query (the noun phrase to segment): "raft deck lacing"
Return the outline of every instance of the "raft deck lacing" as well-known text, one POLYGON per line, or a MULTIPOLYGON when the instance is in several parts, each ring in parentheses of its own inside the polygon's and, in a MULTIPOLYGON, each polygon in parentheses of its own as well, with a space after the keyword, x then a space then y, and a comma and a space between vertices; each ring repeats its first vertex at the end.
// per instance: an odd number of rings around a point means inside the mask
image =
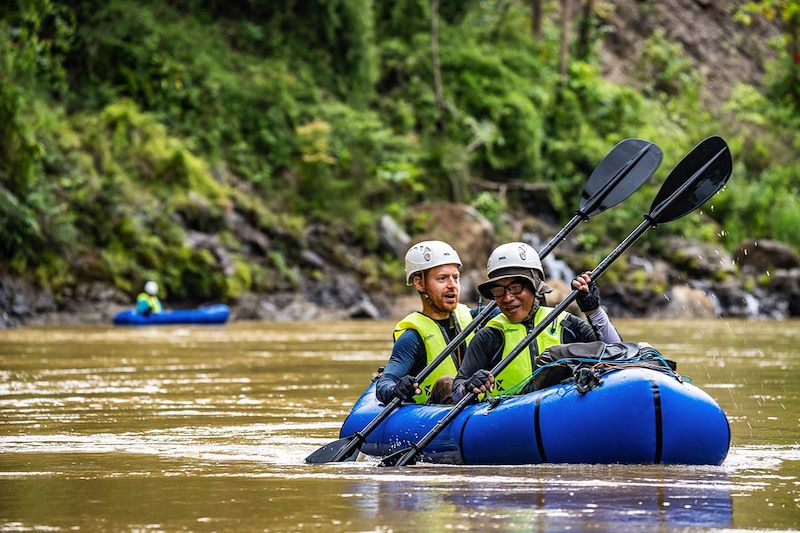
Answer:
POLYGON ((635 367, 648 369, 661 372, 681 382, 692 383, 692 378, 687 375, 680 374, 671 368, 667 361, 659 351, 651 347, 644 348, 636 355, 631 357, 611 360, 603 360, 605 346, 598 357, 577 357, 561 358, 538 367, 529 376, 507 389, 501 394, 495 397, 497 401, 504 397, 513 395, 523 388, 538 374, 546 368, 563 364, 571 365, 586 364, 592 364, 591 369, 599 376, 618 370, 635 367))

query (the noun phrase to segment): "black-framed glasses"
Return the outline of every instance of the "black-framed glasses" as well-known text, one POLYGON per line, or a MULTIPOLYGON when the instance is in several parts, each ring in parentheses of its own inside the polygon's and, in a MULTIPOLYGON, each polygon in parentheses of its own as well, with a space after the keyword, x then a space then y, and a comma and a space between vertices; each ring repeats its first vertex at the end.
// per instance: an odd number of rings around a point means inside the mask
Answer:
POLYGON ((491 294, 496 298, 504 296, 506 292, 515 295, 521 293, 525 288, 524 284, 520 283, 512 283, 507 286, 503 286, 497 285, 491 288, 491 294))

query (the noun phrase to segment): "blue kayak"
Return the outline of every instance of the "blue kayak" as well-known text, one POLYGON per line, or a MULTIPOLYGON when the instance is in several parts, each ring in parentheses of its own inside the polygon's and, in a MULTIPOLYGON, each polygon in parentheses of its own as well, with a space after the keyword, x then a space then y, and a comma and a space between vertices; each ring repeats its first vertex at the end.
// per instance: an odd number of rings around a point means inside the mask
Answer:
POLYGON ((186 309, 166 310, 160 313, 147 315, 140 314, 133 310, 120 311, 113 319, 113 323, 117 325, 159 325, 182 324, 224 324, 228 319, 230 311, 228 305, 219 304, 195 309, 186 309))
MULTIPOLYGON (((725 460, 730 444, 730 430, 725 413, 711 397, 699 388, 672 375, 647 368, 629 367, 602 375, 600 386, 583 394, 578 392, 573 381, 523 395, 508 396, 495 405, 480 403, 468 406, 423 450, 422 459, 427 462, 460 464, 618 463, 637 464, 678 464, 719 465, 725 460)), ((368 435, 360 450, 367 455, 386 456, 417 441, 449 412, 450 406, 403 404, 368 435)), ((340 438, 348 437, 363 428, 385 408, 376 398, 372 383, 358 400, 341 428, 340 438)))

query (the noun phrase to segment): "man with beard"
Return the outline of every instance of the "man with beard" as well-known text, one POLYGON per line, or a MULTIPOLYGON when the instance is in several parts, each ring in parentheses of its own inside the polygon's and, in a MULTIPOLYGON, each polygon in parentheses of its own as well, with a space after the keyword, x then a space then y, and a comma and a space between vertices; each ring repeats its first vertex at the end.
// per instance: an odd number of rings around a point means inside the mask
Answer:
POLYGON ((376 385, 376 395, 381 402, 387 403, 396 397, 422 404, 450 402, 453 378, 468 344, 474 335, 472 334, 420 384, 415 381, 416 375, 436 358, 453 338, 471 322, 474 313, 466 306, 459 303, 461 261, 455 250, 447 243, 440 241, 423 241, 411 247, 405 257, 405 272, 407 286, 413 286, 419 292, 422 310, 411 313, 397 323, 394 330, 395 343, 389 360, 376 385))
POLYGON ((520 343, 553 309, 539 304, 544 295, 552 290, 543 282, 544 274, 538 252, 523 242, 512 242, 497 247, 490 256, 487 267, 488 280, 478 286, 479 293, 488 298, 494 298, 502 314, 495 316, 475 336, 466 352, 453 384, 453 401, 459 401, 468 391, 489 396, 496 396, 527 391, 524 387, 536 367, 536 357, 550 346, 579 342, 603 341, 607 343, 621 342, 621 338, 600 304, 599 291, 587 272, 572 281, 572 287, 581 291, 577 299, 578 306, 588 319, 588 323, 567 312, 563 312, 496 377, 489 372, 520 343))

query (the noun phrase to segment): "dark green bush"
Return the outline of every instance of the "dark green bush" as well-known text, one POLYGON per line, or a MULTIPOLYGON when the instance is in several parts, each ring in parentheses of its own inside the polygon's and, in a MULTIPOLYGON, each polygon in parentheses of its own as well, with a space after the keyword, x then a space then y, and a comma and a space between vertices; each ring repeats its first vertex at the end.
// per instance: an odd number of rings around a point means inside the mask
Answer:
MULTIPOLYGON (((325 0, 228 3, 217 0, 164 2, 18 0, 0 7, 0 268, 28 274, 56 290, 84 276, 110 281, 125 291, 138 292, 144 279, 159 279, 171 298, 204 300, 235 298, 249 290, 292 290, 304 276, 324 276, 301 260, 302 248, 314 241, 341 268, 353 268, 375 287, 399 265, 380 244, 376 222, 385 212, 405 221, 410 205, 423 201, 450 200, 474 204, 500 227, 503 212, 525 210, 562 223, 572 215, 584 182, 614 144, 629 136, 655 140, 665 153, 661 171, 630 200, 586 225, 579 244, 591 254, 603 254, 638 224, 667 173, 704 136, 721 133, 730 143, 737 167, 729 188, 699 212, 645 237, 644 247, 666 234, 679 234, 735 246, 741 238, 777 238, 797 246, 800 121, 796 103, 797 69, 788 68, 784 53, 769 64, 765 90, 740 85, 720 109, 711 106, 696 68, 677 44, 655 31, 636 60, 637 87, 604 80, 593 41, 581 43, 580 59, 571 58, 565 81, 559 75, 559 29, 556 19, 546 19, 541 38, 531 37, 529 4, 504 0, 440 0, 438 43, 442 101, 435 98, 430 1, 325 0), (538 191, 495 196, 496 190, 521 184, 540 184, 538 191), (227 266, 211 246, 191 232, 215 235, 225 253, 227 266), (353 248, 364 256, 353 261, 353 248)), ((425 221, 408 222, 420 231, 425 221)))

